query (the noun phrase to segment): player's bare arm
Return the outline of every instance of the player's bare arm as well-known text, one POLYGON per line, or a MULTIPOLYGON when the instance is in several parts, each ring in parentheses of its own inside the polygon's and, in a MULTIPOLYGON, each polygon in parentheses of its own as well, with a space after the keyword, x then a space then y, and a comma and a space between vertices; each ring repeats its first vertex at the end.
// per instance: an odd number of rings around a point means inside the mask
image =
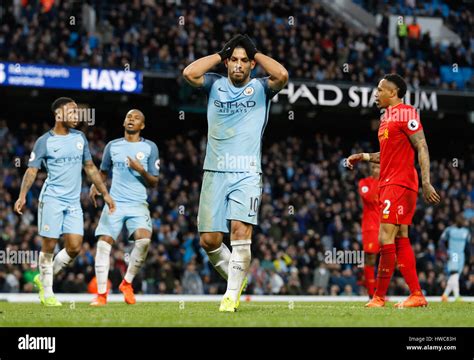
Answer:
POLYGON ((256 47, 252 40, 246 35, 241 38, 241 43, 245 49, 247 54, 249 58, 256 61, 256 63, 260 65, 270 76, 268 81, 268 85, 271 89, 276 91, 280 90, 285 87, 288 82, 289 77, 288 72, 285 67, 275 60, 270 57, 259 52, 256 47))
POLYGON ((273 90, 280 90, 285 87, 288 82, 289 77, 288 72, 285 67, 275 60, 268 56, 258 52, 255 56, 255 60, 270 76, 268 82, 268 86, 273 90))
POLYGON ((354 165, 359 162, 361 161, 365 161, 379 164, 380 162, 380 152, 376 152, 378 153, 359 153, 350 155, 347 159, 347 167, 352 170, 354 169, 354 165))
POLYGON ((14 208, 15 212, 22 215, 22 209, 26 202, 26 195, 30 189, 36 178, 38 172, 38 168, 31 167, 26 170, 26 171, 23 177, 19 196, 18 200, 15 203, 14 208))
MULTIPOLYGON (((98 190, 94 184, 92 184, 90 188, 89 195, 89 197, 93 203, 94 207, 97 207, 96 197, 102 195, 98 190)), ((107 177, 107 172, 103 171, 100 171, 101 176, 104 183, 106 183, 107 177)))
POLYGON ((380 164, 380 152, 375 152, 377 153, 369 153, 369 162, 373 163, 380 164))
POLYGON ((186 67, 183 71, 183 76, 190 85, 194 87, 201 87, 204 83, 204 74, 209 71, 214 67, 226 59, 230 57, 235 47, 242 39, 242 35, 238 34, 225 44, 222 50, 218 53, 206 56, 195 61, 186 67))
POLYGON ((421 170, 422 182, 422 188, 424 200, 428 203, 432 204, 436 204, 440 202, 440 197, 430 182, 430 160, 428 147, 425 136, 422 130, 410 136, 409 138, 412 145, 416 150, 418 154, 418 162, 420 166, 421 170))
POLYGON ((195 61, 186 67, 183 71, 183 76, 190 85, 194 87, 201 87, 204 83, 204 74, 210 70, 221 62, 221 57, 216 53, 199 59, 195 61))
POLYGON ((87 175, 90 180, 95 186, 99 192, 104 196, 104 200, 109 207, 110 214, 115 211, 115 203, 109 194, 107 188, 99 171, 92 161, 89 160, 84 163, 84 169, 87 175))
POLYGON ((138 172, 144 179, 149 187, 155 187, 158 183, 158 176, 151 175, 150 173, 146 171, 140 162, 129 157, 128 158, 130 168, 138 172))

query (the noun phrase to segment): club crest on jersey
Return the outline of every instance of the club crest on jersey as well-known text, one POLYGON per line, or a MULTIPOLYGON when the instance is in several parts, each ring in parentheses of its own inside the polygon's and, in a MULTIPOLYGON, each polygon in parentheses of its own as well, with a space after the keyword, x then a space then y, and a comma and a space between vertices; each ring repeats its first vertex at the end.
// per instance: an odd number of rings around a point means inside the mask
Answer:
POLYGON ((44 232, 45 231, 49 231, 50 229, 49 225, 45 224, 43 227, 44 232))
POLYGON ((361 190, 363 193, 367 193, 369 189, 367 186, 363 186, 361 189, 361 190))
POLYGON ((155 161, 155 167, 158 171, 160 168, 160 160, 159 159, 155 161))
POLYGON ((82 150, 83 150, 83 146, 84 146, 82 142, 77 142, 76 145, 77 149, 82 150))
POLYGON ((244 93, 244 95, 249 96, 251 96, 254 92, 254 91, 253 87, 252 87, 248 86, 250 87, 245 88, 244 93))
POLYGON ((418 129, 419 127, 419 122, 415 119, 413 119, 408 121, 408 128, 409 130, 414 131, 418 129))
POLYGON ((386 129, 382 132, 379 131, 378 136, 380 142, 384 140, 387 140, 389 137, 389 133, 388 128, 384 128, 386 129))
POLYGON ((136 158, 139 160, 143 160, 145 156, 146 155, 142 152, 138 152, 136 155, 136 158))
POLYGON ((34 161, 36 157, 35 153, 33 152, 31 152, 30 156, 29 161, 34 161))

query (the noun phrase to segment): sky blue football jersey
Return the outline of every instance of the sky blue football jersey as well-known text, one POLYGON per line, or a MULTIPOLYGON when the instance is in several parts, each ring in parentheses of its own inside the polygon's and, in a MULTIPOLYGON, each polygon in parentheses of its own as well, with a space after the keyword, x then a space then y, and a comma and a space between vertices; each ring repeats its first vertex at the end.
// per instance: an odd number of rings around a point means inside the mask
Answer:
POLYGON ((104 150, 103 157, 100 169, 107 172, 112 168, 112 182, 110 194, 116 202, 139 203, 146 203, 147 199, 147 192, 146 183, 142 176, 137 172, 129 167, 127 157, 140 161, 146 171, 155 176, 159 176, 159 171, 160 165, 158 148, 156 144, 151 141, 142 138, 137 142, 129 142, 124 138, 119 138, 108 143, 104 150))
POLYGON ((231 172, 254 172, 261 173, 261 146, 263 133, 268 120, 271 98, 279 92, 268 87, 268 77, 251 79, 245 86, 239 87, 234 86, 228 78, 214 73, 205 73, 203 88, 208 94, 207 118, 208 122, 208 139, 204 166, 204 170, 231 172))
POLYGON ((466 246, 468 246, 470 242, 471 237, 469 229, 465 227, 449 226, 444 230, 441 236, 442 241, 447 241, 448 245, 448 249, 450 253, 464 254, 466 246))
POLYGON ((28 167, 40 168, 44 167, 48 173, 47 178, 43 185, 40 196, 40 201, 44 201, 49 196, 61 201, 72 202, 76 202, 80 200, 80 195, 82 179, 82 169, 84 162, 91 160, 91 156, 87 139, 82 132, 74 129, 70 129, 68 135, 56 135, 52 129, 38 138, 35 144, 28 163, 28 167))

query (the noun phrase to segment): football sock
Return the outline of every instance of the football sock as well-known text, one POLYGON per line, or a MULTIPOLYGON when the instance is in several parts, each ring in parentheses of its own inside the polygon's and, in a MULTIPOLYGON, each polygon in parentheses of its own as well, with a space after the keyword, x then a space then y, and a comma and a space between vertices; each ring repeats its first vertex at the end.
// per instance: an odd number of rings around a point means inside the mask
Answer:
POLYGON ((373 297, 375 290, 375 266, 365 265, 364 267, 365 281, 368 294, 371 297, 373 297))
POLYGON ((108 276, 110 264, 110 254, 112 246, 108 243, 104 241, 99 240, 97 244, 95 262, 95 270, 97 282, 97 290, 98 294, 105 294, 107 291, 107 286, 108 276))
POLYGON ((218 273, 226 280, 228 280, 229 262, 231 257, 231 253, 228 247, 223 243, 222 243, 220 247, 214 250, 207 252, 210 261, 218 273))
POLYGON ((57 275, 63 268, 67 266, 73 262, 74 258, 70 257, 65 248, 64 248, 54 257, 53 270, 53 275, 57 275))
POLYGON ((410 290, 411 294, 421 290, 417 274, 416 265, 415 255, 414 253, 408 237, 398 237, 395 239, 396 251, 396 255, 398 267, 406 282, 410 290))
POLYGON ((251 239, 246 240, 231 240, 232 252, 230 258, 229 264, 228 277, 227 290, 224 296, 228 296, 236 303, 243 282, 250 266, 251 254, 251 239))
POLYGON ((135 240, 135 245, 131 253, 128 267, 124 278, 127 283, 132 283, 134 278, 139 271, 146 258, 146 257, 151 240, 146 238, 142 239, 135 240))
POLYGON ((39 258, 39 262, 40 280, 44 289, 44 293, 45 299, 54 295, 52 288, 53 284, 53 259, 54 253, 48 253, 40 252, 39 258))
POLYGON ((374 295, 383 298, 385 298, 393 272, 394 272, 396 257, 396 251, 395 244, 387 244, 381 246, 379 264, 378 269, 376 290, 374 295))

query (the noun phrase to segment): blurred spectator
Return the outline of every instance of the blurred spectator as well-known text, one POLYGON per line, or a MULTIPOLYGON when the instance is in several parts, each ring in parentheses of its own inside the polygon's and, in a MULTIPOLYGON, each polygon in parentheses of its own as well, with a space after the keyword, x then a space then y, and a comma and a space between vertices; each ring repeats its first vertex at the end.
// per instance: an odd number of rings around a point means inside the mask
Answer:
POLYGON ((203 287, 203 283, 198 273, 197 273, 195 264, 191 261, 187 266, 186 271, 185 271, 182 279, 183 293, 186 294, 199 295, 204 293, 203 287))

